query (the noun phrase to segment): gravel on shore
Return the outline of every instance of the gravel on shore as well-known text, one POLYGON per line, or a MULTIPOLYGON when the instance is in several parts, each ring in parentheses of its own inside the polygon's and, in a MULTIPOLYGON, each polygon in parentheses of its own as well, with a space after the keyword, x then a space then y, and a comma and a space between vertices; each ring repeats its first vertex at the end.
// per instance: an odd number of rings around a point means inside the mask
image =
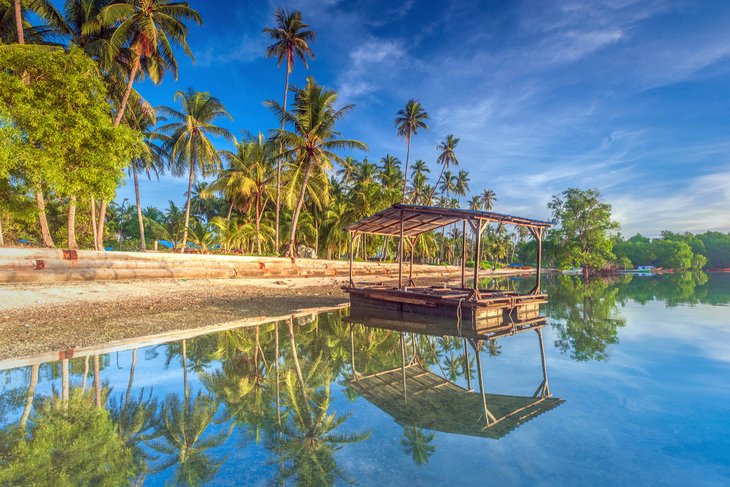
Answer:
MULTIPOLYGON (((285 315, 302 309, 332 307, 347 303, 347 295, 341 288, 348 280, 340 278, 284 278, 280 279, 211 279, 189 280, 89 282, 47 285, 37 284, 0 285, 0 361, 34 354, 100 345, 113 341, 181 330, 188 330, 243 319, 285 315)), ((435 284, 446 283, 447 277, 422 279, 422 283, 435 284)), ((374 283, 389 281, 381 276, 357 279, 374 283)))

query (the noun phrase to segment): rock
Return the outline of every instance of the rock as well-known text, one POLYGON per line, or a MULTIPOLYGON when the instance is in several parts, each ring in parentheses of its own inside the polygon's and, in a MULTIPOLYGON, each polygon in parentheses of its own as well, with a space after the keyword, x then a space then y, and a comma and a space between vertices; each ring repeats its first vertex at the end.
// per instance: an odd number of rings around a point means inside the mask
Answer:
POLYGON ((303 258, 307 258, 316 259, 317 257, 315 250, 313 248, 302 245, 299 245, 296 250, 296 253, 298 257, 303 258))

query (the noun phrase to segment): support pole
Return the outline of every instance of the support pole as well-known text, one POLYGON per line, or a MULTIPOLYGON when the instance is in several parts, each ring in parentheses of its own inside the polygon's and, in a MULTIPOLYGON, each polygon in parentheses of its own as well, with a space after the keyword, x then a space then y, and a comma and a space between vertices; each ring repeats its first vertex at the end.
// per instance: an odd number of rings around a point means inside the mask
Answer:
POLYGON ((355 361, 354 338, 354 325, 350 323, 350 327, 351 361, 351 365, 353 377, 353 379, 356 379, 357 377, 355 366, 355 361))
POLYGON ((535 292, 538 293, 540 292, 541 282, 541 276, 542 254, 542 234, 543 230, 541 228, 536 230, 537 244, 536 283, 535 288, 535 292))
POLYGON ((404 335, 402 331, 400 334, 401 355, 402 361, 401 360, 402 381, 403 393, 404 401, 407 401, 406 379, 405 366, 405 344, 404 335))
POLYGON ((496 420, 489 410, 487 406, 486 395, 484 387, 483 375, 482 370, 480 354, 476 342, 472 342, 475 352, 477 367, 477 371, 479 388, 482 399, 485 416, 486 424, 488 428, 490 424, 490 419, 496 422, 496 420))
POLYGON ((354 232, 350 232, 349 260, 349 284, 351 288, 354 288, 353 275, 354 241, 354 232))
POLYGON ((402 271, 403 265, 403 237, 404 225, 403 216, 403 212, 401 209, 400 214, 400 231, 398 251, 399 256, 398 259, 399 266, 398 269, 398 289, 401 290, 403 289, 402 271))
POLYGON ((466 288, 466 276, 465 278, 466 260, 467 255, 466 246, 467 241, 466 234, 467 225, 466 218, 463 222, 463 232, 462 251, 461 274, 461 288, 464 289, 466 288))
POLYGON ((410 249, 410 259, 408 280, 406 286, 415 286, 415 282, 413 280, 412 276, 414 257, 416 240, 418 236, 408 240, 410 249))
POLYGON ((475 292, 478 298, 478 278, 481 256, 480 248, 481 246, 481 235, 483 227, 481 221, 477 221, 476 225, 474 225, 476 232, 474 255, 473 291, 475 292))
POLYGON ((543 398, 552 396, 549 389, 549 383, 548 379, 546 361, 544 347, 544 342, 541 328, 536 328, 535 330, 538 335, 540 351, 541 355, 541 362, 542 368, 543 380, 540 386, 536 392, 535 391, 534 397, 539 397, 543 398))
POLYGON ((463 339, 464 348, 465 366, 466 375, 467 381, 467 390, 472 392, 471 380, 470 363, 469 359, 468 344, 467 339, 463 339))

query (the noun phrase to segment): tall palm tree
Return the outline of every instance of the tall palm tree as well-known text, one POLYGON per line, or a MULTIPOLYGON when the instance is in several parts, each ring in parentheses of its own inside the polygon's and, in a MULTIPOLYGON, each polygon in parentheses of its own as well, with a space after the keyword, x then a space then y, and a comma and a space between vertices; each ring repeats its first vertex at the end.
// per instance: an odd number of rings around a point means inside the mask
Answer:
POLYGON ((138 175, 140 171, 146 174, 149 180, 153 172, 158 178, 160 173, 164 173, 164 163, 167 158, 167 154, 160 142, 164 141, 164 137, 155 130, 157 119, 154 110, 144 101, 140 99, 140 103, 134 105, 133 110, 128 110, 126 114, 127 123, 144 135, 139 154, 130 162, 129 171, 133 177, 136 205, 140 234, 140 250, 145 252, 146 248, 144 221, 140 197, 138 175))
POLYGON ((231 141, 233 137, 229 130, 213 124, 219 117, 231 118, 220 101, 207 92, 199 92, 190 89, 175 92, 174 100, 180 102, 183 110, 179 111, 169 107, 159 107, 158 111, 173 121, 159 128, 160 132, 168 134, 164 147, 169 151, 172 175, 181 175, 188 171, 188 189, 182 241, 180 251, 184 253, 187 240, 192 188, 193 182, 198 171, 205 177, 218 171, 221 164, 221 157, 208 136, 223 137, 231 141))
POLYGON ((473 195, 469 200, 467 204, 470 210, 480 210, 482 206, 482 201, 480 196, 478 195, 473 195))
POLYGON ((102 64, 108 66, 117 61, 120 50, 129 49, 131 56, 131 63, 126 88, 120 102, 114 123, 116 127, 121 121, 135 81, 141 74, 147 74, 155 84, 159 83, 166 71, 171 71, 177 80, 178 66, 173 50, 173 46, 181 47, 186 55, 194 59, 187 42, 188 27, 184 21, 193 21, 202 26, 202 19, 197 11, 189 7, 188 3, 169 0, 120 0, 104 7, 94 21, 86 24, 83 28, 83 33, 94 33, 113 26, 114 30, 110 38, 102 64))
POLYGON ((303 205, 309 177, 313 167, 320 168, 330 168, 332 160, 341 162, 342 158, 333 151, 350 148, 367 150, 367 146, 362 142, 352 139, 341 139, 335 128, 336 123, 352 110, 353 105, 347 105, 339 109, 333 107, 338 97, 335 91, 326 89, 319 85, 310 76, 304 88, 296 89, 293 112, 284 115, 292 129, 280 131, 281 142, 288 148, 287 154, 293 157, 295 165, 304 169, 298 198, 292 214, 289 241, 286 252, 289 257, 295 258, 294 245, 299 215, 303 205))
MULTIPOLYGON (((315 32, 307 29, 309 25, 302 21, 301 11, 288 12, 282 9, 277 9, 275 16, 276 26, 264 28, 264 32, 275 42, 268 46, 266 52, 266 57, 277 56, 277 67, 281 66, 282 62, 286 59, 286 67, 283 103, 283 113, 287 112, 287 97, 289 89, 289 80, 294 64, 295 59, 297 56, 308 70, 307 56, 314 58, 314 54, 308 44, 315 39, 315 32)), ((281 188, 281 162, 284 145, 280 144, 279 149, 279 157, 277 161, 277 180, 275 209, 276 213, 275 222, 275 246, 278 252, 279 241, 280 198, 281 188)), ((280 130, 284 131, 286 119, 282 115, 280 130)))
POLYGON ((429 204, 433 197, 437 188, 438 188, 445 170, 449 167, 458 165, 458 159, 457 159, 454 151, 460 140, 460 139, 449 133, 444 141, 440 143, 437 148, 440 152, 436 162, 441 165, 441 170, 433 191, 429 199, 429 204))
POLYGON ((432 443, 436 435, 432 433, 427 433, 421 428, 410 426, 404 427, 403 437, 401 440, 401 444, 405 453, 410 454, 415 464, 420 466, 428 462, 430 458, 437 449, 432 443))
POLYGON ((406 194, 408 169, 410 154, 410 148, 411 138, 422 128, 428 131, 428 126, 425 121, 429 119, 429 116, 420 103, 414 99, 409 99, 404 108, 398 111, 394 122, 398 135, 406 140, 407 148, 407 154, 404 172, 403 189, 403 201, 407 201, 406 194))
MULTIPOLYGON (((61 15, 50 0, 13 0, 12 16, 15 23, 15 36, 12 42, 17 42, 20 44, 25 44, 25 29, 30 27, 32 36, 29 38, 34 42, 41 42, 46 38, 45 34, 53 33, 63 23, 61 15), (36 27, 31 27, 29 23, 24 19, 24 12, 29 11, 35 14, 48 24, 47 25, 36 27)), ((4 32, 10 29, 10 11, 9 6, 3 5, 4 14, 1 19, 0 25, 3 29, 3 37, 11 41, 10 32, 4 32)))
POLYGON ((485 210, 488 211, 492 210, 494 202, 498 200, 494 191, 490 189, 485 189, 481 196, 482 203, 485 210))

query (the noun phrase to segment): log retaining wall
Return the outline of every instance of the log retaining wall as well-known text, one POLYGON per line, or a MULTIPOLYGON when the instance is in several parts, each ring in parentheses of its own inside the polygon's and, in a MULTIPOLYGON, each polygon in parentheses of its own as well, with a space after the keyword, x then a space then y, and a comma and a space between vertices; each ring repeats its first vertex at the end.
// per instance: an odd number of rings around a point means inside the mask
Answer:
MULTIPOLYGON (((74 281, 86 281, 181 278, 248 278, 349 276, 349 262, 341 261, 299 258, 294 260, 278 257, 181 254, 150 252, 101 252, 85 250, 73 251, 58 249, 17 248, 0 248, 0 283, 48 283, 74 281)), ((353 271, 355 276, 376 275, 397 277, 398 265, 393 263, 365 262, 354 262, 353 271)), ((460 273, 460 268, 451 266, 414 265, 413 276, 445 276, 460 273)))

